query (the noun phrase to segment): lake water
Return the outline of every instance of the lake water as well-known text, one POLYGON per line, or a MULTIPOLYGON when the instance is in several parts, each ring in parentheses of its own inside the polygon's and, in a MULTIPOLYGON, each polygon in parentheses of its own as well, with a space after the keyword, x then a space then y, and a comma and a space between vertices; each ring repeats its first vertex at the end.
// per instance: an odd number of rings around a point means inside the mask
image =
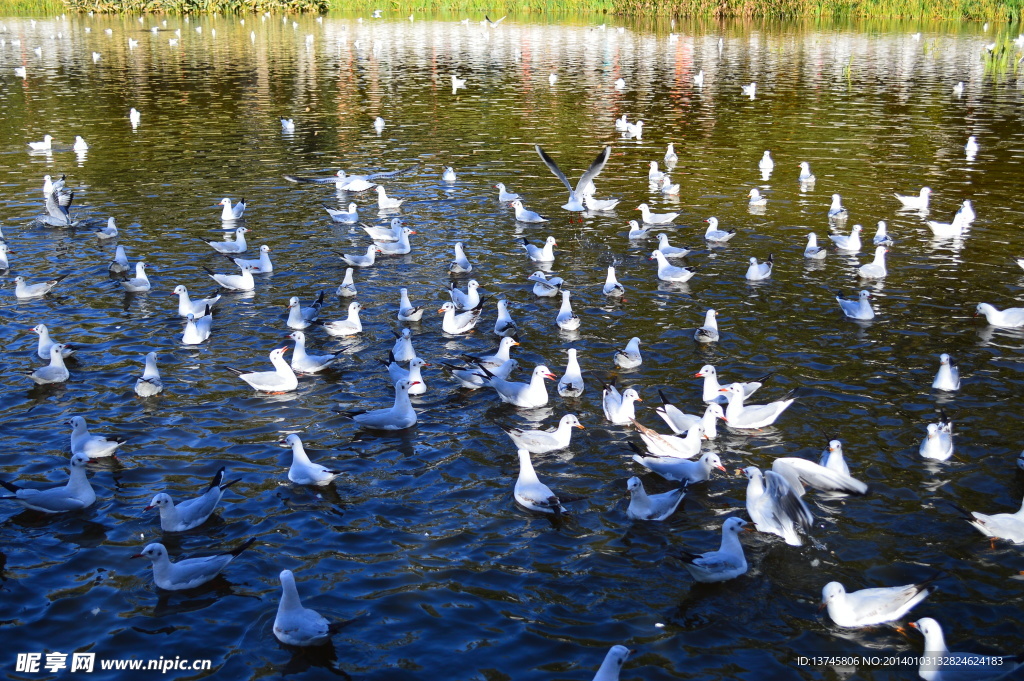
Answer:
MULTIPOLYGON (((0 224, 13 254, 1 298, 0 475, 32 485, 66 480, 71 415, 84 415, 95 432, 127 436, 121 455, 88 466, 99 500, 84 512, 45 517, 5 501, 0 511, 0 616, 5 674, 14 674, 16 653, 95 652, 98 658, 208 658, 221 678, 590 679, 613 643, 635 648, 622 679, 845 678, 850 673, 797 665, 799 655, 918 653, 922 639, 887 629, 843 631, 816 610, 824 583, 838 579, 850 589, 910 583, 944 571, 939 591, 913 612, 937 618, 954 650, 1019 652, 1022 556, 1018 546, 990 542, 961 519, 951 504, 990 513, 1016 511, 1024 481, 1014 462, 1023 445, 1024 333, 991 328, 973 314, 978 302, 1018 305, 1024 278, 1011 256, 1024 255, 1022 81, 1012 73, 988 74, 982 56, 989 41, 1017 34, 995 26, 701 24, 651 27, 506 20, 495 29, 453 21, 291 17, 85 17, 0 21, 0 224), (614 376, 642 396, 638 420, 667 433, 654 411, 660 388, 689 413, 703 410, 696 371, 709 362, 728 380, 774 374, 753 402, 800 396, 774 426, 751 434, 721 426, 715 449, 730 473, 693 487, 682 510, 665 523, 633 523, 625 516, 625 482, 636 474, 655 492, 672 486, 629 460, 631 429, 604 422, 600 383, 614 376), (365 330, 349 340, 308 331, 310 349, 345 352, 339 369, 303 379, 293 394, 261 396, 224 368, 267 369, 269 351, 287 344, 286 301, 328 290, 325 319, 342 318, 348 301, 333 296, 345 270, 334 252, 365 252, 363 230, 332 224, 322 207, 358 203, 362 218, 380 225, 373 192, 339 197, 333 186, 291 185, 283 176, 401 169, 419 167, 385 184, 414 235, 412 253, 355 273, 365 330), (853 474, 873 487, 865 498, 807 498, 817 519, 810 543, 792 548, 773 535, 747 535, 748 575, 719 586, 696 585, 672 554, 717 548, 724 516, 745 515, 742 465, 768 467, 776 456, 816 457, 834 436, 842 440, 853 474), (492 390, 462 391, 435 364, 492 348, 495 297, 506 297, 519 326, 521 376, 542 361, 561 375, 567 348, 576 348, 588 383, 585 395, 529 412, 500 404, 492 390), (202 267, 233 269, 199 239, 222 239, 219 199, 246 197, 249 257, 267 243, 276 266, 249 294, 225 294, 206 344, 184 347, 172 289, 214 290, 202 267), (428 311, 414 329, 417 352, 429 361, 417 428, 397 436, 359 430, 335 409, 390 405, 393 390, 379 362, 393 344, 399 286, 428 311), (868 241, 882 219, 894 237, 886 279, 868 284, 878 316, 868 324, 842 319, 833 295, 860 290, 856 269, 872 248, 810 264, 802 254, 809 230, 827 242, 829 200, 837 192, 868 241), (502 426, 551 426, 571 411, 585 424, 567 451, 533 457, 540 477, 562 494, 586 496, 559 522, 524 511, 511 499, 518 459, 502 426), (250 536, 259 539, 216 580, 191 592, 159 592, 146 562, 126 560, 150 541, 163 541, 172 556, 233 548, 250 536), (271 632, 284 568, 295 570, 304 604, 345 625, 324 650, 298 652, 279 645, 271 632), (490 302, 475 334, 446 337, 434 311, 446 298, 451 246, 462 240, 490 302), (237 478, 214 518, 192 532, 164 536, 146 504, 161 489, 178 499, 196 494, 221 465, 237 478), (657 241, 625 238, 639 203, 681 214, 668 231, 698 274, 685 285, 660 284, 649 256, 657 241), (532 296, 521 238, 541 242, 550 234, 559 242, 551 271, 565 279, 583 326, 574 334, 557 331, 557 301, 532 296), (599 196, 623 198, 611 214, 567 213, 564 188, 539 160, 532 145, 541 144, 574 181, 605 144, 614 150, 597 182, 599 196), (78 349, 66 386, 36 388, 24 374, 40 365, 31 327, 40 322, 78 349), (933 240, 921 214, 901 212, 893 193, 914 194, 925 184, 934 190, 930 219, 948 222, 964 199, 972 200, 979 217, 963 240, 933 240), (126 295, 106 271, 115 246, 91 235, 111 215, 130 258, 149 265, 153 292, 126 295), (289 452, 276 443, 300 432, 313 458, 344 471, 333 485, 313 490, 288 483, 289 452), (71 230, 40 227, 42 176, 66 174, 83 224, 71 230), (956 456, 945 464, 924 464, 917 446, 941 407, 955 422, 956 456), (646 170, 674 142, 679 199, 649 191, 646 170), (159 351, 165 393, 143 401, 131 389, 147 351, 159 351), (521 226, 492 187, 502 181, 551 222, 521 226), (961 363, 962 389, 946 396, 929 390, 942 351, 961 363), (11 278, 41 279, 69 274, 47 298, 18 302, 11 278), (611 354, 633 336, 642 338, 643 366, 616 373, 611 354), (711 306, 718 311, 722 341, 696 348, 691 335, 711 306), (701 235, 710 215, 739 234, 725 247, 708 250, 701 235), (775 259, 772 279, 754 286, 743 280, 748 258, 775 259), (601 295, 606 265, 614 263, 628 294, 620 302, 601 295), (625 139, 612 123, 622 113, 645 122, 642 139, 625 139), (749 212, 745 196, 754 186, 769 198, 763 212, 749 212), (58 148, 30 155, 27 144, 49 133, 58 148), (813 189, 796 182, 801 160, 818 176, 813 189), (777 163, 763 180, 757 162, 767 148, 777 163), (76 134, 91 145, 84 157, 69 150, 76 134), (971 134, 982 149, 969 161, 962 147, 971 134), (459 175, 453 186, 439 180, 449 164, 459 175), (280 118, 294 118, 295 133, 283 135, 280 118), (137 130, 128 123, 130 106, 142 112, 137 130), (468 81, 453 94, 452 73, 468 81), (739 87, 755 81, 752 100, 739 87)), ((857 679, 916 679, 916 668, 860 668, 857 679)), ((172 671, 164 678, 198 678, 204 673, 172 671)))

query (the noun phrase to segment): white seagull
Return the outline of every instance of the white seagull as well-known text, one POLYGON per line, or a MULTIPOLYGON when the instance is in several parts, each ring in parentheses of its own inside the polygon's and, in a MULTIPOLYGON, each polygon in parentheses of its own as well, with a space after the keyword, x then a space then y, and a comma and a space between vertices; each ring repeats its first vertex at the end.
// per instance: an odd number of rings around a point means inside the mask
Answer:
POLYGON ((221 299, 221 295, 217 294, 214 297, 196 300, 192 300, 189 296, 187 288, 183 285, 177 285, 173 291, 174 295, 178 295, 178 314, 182 317, 187 317, 190 313, 197 318, 201 317, 206 314, 207 308, 211 308, 221 299))
MULTIPOLYGON (((40 359, 46 360, 50 360, 50 348, 57 343, 50 337, 48 329, 44 324, 40 323, 31 329, 39 335, 39 339, 37 347, 37 354, 40 359)), ((69 344, 63 344, 62 356, 67 357, 74 353, 74 349, 69 344)))
POLYGON ((229 290, 246 291, 250 291, 255 289, 255 281, 252 276, 252 272, 256 269, 248 265, 241 268, 241 273, 236 275, 216 273, 212 270, 204 266, 203 268, 211 278, 218 283, 221 287, 229 290))
POLYGON ((919 453, 923 458, 941 461, 946 461, 953 455, 954 449, 952 438, 952 422, 943 417, 938 423, 928 424, 926 436, 919 446, 919 453))
POLYGON ((640 338, 632 337, 623 350, 616 350, 613 356, 613 360, 616 366, 625 369, 630 369, 638 367, 642 364, 642 356, 640 352, 640 338))
POLYGON ((501 203, 508 203, 517 200, 521 198, 519 194, 506 191, 506 186, 502 183, 498 183, 493 186, 499 190, 499 194, 498 198, 501 203))
POLYGON ((521 239, 524 248, 530 260, 534 262, 550 263, 555 261, 554 247, 558 244, 553 236, 547 236, 543 248, 530 243, 526 238, 521 239))
POLYGON ((946 645, 942 628, 936 620, 927 617, 907 624, 911 627, 917 629, 924 635, 924 655, 920 657, 919 676, 926 681, 979 681, 983 679, 997 679, 1007 676, 1024 666, 1024 659, 1019 655, 1001 656, 949 651, 946 645))
POLYGON ((546 386, 544 382, 547 379, 554 380, 558 378, 544 365, 537 365, 532 373, 530 383, 514 382, 500 377, 484 366, 479 367, 483 377, 484 383, 495 390, 501 401, 522 408, 533 409, 545 406, 549 400, 546 386))
POLYGON ((717 321, 717 312, 713 308, 706 311, 704 322, 702 326, 696 329, 694 336, 695 341, 701 343, 708 343, 717 342, 720 338, 720 333, 717 321))
POLYGON ((237 375, 257 391, 276 393, 292 391, 298 387, 298 380, 293 370, 283 358, 284 353, 288 350, 287 346, 273 350, 268 356, 275 369, 271 371, 244 373, 240 370, 229 367, 224 367, 237 375))
POLYGON ((205 522, 215 510, 221 500, 224 490, 242 479, 238 478, 225 482, 225 467, 221 467, 212 478, 211 482, 200 496, 175 504, 169 494, 162 492, 155 495, 144 511, 149 511, 156 507, 159 511, 161 529, 166 532, 183 532, 197 527, 205 522))
POLYGON ((860 266, 858 269, 858 276, 864 279, 874 279, 883 278, 887 275, 887 271, 885 261, 885 255, 889 250, 884 246, 876 246, 875 255, 873 261, 860 266))
POLYGON ((404 287, 400 289, 400 299, 397 319, 401 322, 416 322, 420 321, 425 310, 425 307, 414 307, 409 298, 408 289, 404 287))
POLYGON ((91 506, 95 501, 96 497, 87 477, 86 469, 90 459, 83 454, 74 454, 70 461, 69 479, 65 485, 42 489, 26 488, 0 479, 0 485, 14 495, 4 496, 0 499, 10 499, 16 501, 26 508, 46 513, 56 513, 79 510, 91 506))
POLYGON ((602 293, 606 296, 621 296, 625 294, 625 289, 622 284, 617 281, 614 265, 607 268, 607 273, 605 282, 602 288, 602 293))
POLYGON ((729 401, 726 410, 726 421, 729 426, 740 429, 758 429, 772 425, 779 417, 795 400, 793 398, 774 402, 764 405, 744 405, 744 389, 735 383, 721 389, 728 397, 729 401))
MULTIPOLYGON (((695 378, 704 378, 703 384, 702 401, 710 403, 723 403, 728 401, 726 396, 722 394, 724 390, 718 379, 716 368, 712 365, 705 365, 695 374, 695 378)), ((754 381, 748 382, 737 382, 730 384, 738 387, 742 390, 743 398, 746 399, 759 389, 772 374, 768 374, 754 381)))
POLYGON ((605 658, 594 677, 592 681, 619 681, 621 668, 628 657, 633 651, 621 645, 616 645, 611 647, 605 658))
POLYGON ((337 470, 331 470, 324 466, 312 462, 305 451, 301 438, 296 434, 290 434, 279 442, 288 446, 292 452, 292 459, 287 476, 290 481, 296 484, 303 485, 324 486, 330 484, 341 472, 337 470))
POLYGON ((313 610, 303 607, 296 587, 293 573, 289 570, 283 570, 280 574, 282 593, 273 627, 273 633, 278 640, 287 645, 303 647, 321 645, 330 638, 330 625, 326 619, 313 610))
POLYGON ((690 253, 690 249, 685 247, 675 247, 670 245, 668 237, 665 233, 660 233, 657 235, 659 243, 658 249, 666 258, 684 257, 690 253))
POLYGON ((64 274, 50 280, 34 284, 27 284, 24 276, 18 276, 14 278, 15 286, 15 296, 20 299, 24 299, 41 297, 47 294, 61 281, 69 275, 64 274))
POLYGON ((395 391, 395 399, 392 407, 373 410, 353 410, 342 412, 350 417, 362 427, 371 429, 392 431, 403 430, 414 426, 417 421, 417 415, 412 406, 409 396, 410 390, 413 386, 412 382, 405 380, 400 380, 394 385, 395 391))
POLYGON ((870 303, 871 293, 866 290, 861 290, 857 300, 846 300, 837 295, 836 300, 839 304, 844 315, 848 318, 859 320, 870 320, 875 317, 875 313, 870 303))
POLYGON ((547 222, 548 220, 537 213, 526 209, 521 199, 515 199, 511 204, 515 211, 515 219, 520 222, 529 223, 547 222))
POLYGON ((157 352, 151 352, 144 356, 145 364, 143 374, 136 382, 134 389, 136 394, 142 397, 150 397, 159 394, 163 389, 162 381, 157 364, 157 352))
POLYGON ((514 497, 517 502, 528 510, 557 515, 564 514, 566 510, 552 490, 539 480, 533 467, 529 451, 525 449, 519 449, 518 454, 520 465, 519 473, 514 488, 514 497))
POLYGON ((746 494, 746 508, 757 530, 778 535, 784 539, 788 545, 801 546, 803 541, 798 531, 808 533, 813 526, 813 516, 800 496, 791 486, 785 477, 773 471, 762 472, 755 467, 749 466, 741 471, 748 479, 746 494))
POLYGON ((293 339, 295 343, 290 364, 293 371, 308 374, 318 373, 341 359, 341 353, 330 355, 308 355, 305 346, 305 334, 298 330, 289 334, 288 338, 293 339))
POLYGON ((709 224, 704 235, 705 240, 714 243, 723 243, 728 241, 736 234, 736 230, 722 230, 718 228, 719 222, 716 217, 711 217, 704 220, 709 224))
POLYGON ((479 293, 479 283, 472 279, 467 282, 465 292, 457 288, 455 283, 451 282, 449 286, 449 294, 452 301, 456 308, 460 310, 477 308, 481 303, 481 297, 479 293))
POLYGON ((208 306, 204 315, 198 319, 192 313, 186 314, 186 325, 183 333, 181 343, 187 345, 195 345, 200 344, 208 339, 211 333, 213 320, 212 311, 208 306))
POLYGON ((1016 513, 1003 513, 991 515, 974 512, 968 512, 964 511, 967 521, 986 536, 996 539, 1004 539, 1019 544, 1024 543, 1024 502, 1021 507, 1016 513))
POLYGON ((654 250, 649 259, 657 261, 658 271, 658 278, 663 281, 683 283, 687 281, 694 276, 696 270, 690 270, 684 267, 679 267, 671 265, 663 253, 659 250, 654 250))
POLYGON ((667 519, 677 508, 686 495, 686 484, 664 493, 649 495, 644 488, 642 481, 638 477, 634 476, 627 480, 627 489, 630 495, 630 501, 627 508, 627 516, 634 520, 640 520, 661 521, 667 519))
POLYGON ((670 224, 680 213, 669 213, 657 214, 651 213, 650 209, 646 203, 641 203, 637 208, 642 214, 642 219, 643 223, 652 225, 657 224, 670 224))
POLYGON ((535 296, 542 297, 554 297, 559 295, 564 281, 558 277, 550 277, 549 279, 543 271, 536 271, 528 277, 528 281, 533 281, 534 285, 532 290, 535 296))
POLYGON ((376 189, 378 196, 378 206, 379 210, 390 210, 397 209, 404 203, 405 199, 396 199, 387 196, 384 186, 377 184, 376 189))
POLYGON ((149 558, 152 563, 154 581, 159 588, 166 590, 182 590, 197 587, 214 579, 237 556, 256 541, 255 536, 233 550, 208 556, 182 559, 175 563, 170 561, 165 547, 159 543, 148 544, 140 553, 131 556, 131 558, 149 558))
POLYGON ((412 342, 412 331, 408 328, 403 328, 400 334, 395 334, 396 341, 390 353, 395 357, 395 361, 402 362, 408 362, 418 356, 412 342))
POLYGON ((759 263, 756 257, 751 257, 749 261, 749 266, 745 274, 745 278, 749 281, 758 281, 770 278, 773 267, 773 256, 771 253, 768 258, 763 263, 759 263))
POLYGON ((642 400, 635 389, 629 388, 620 393, 616 387, 614 381, 604 386, 602 394, 602 405, 605 417, 610 423, 617 425, 625 425, 630 423, 635 416, 635 407, 634 402, 642 400))
POLYGON ((121 286, 128 292, 148 292, 151 288, 151 284, 146 274, 146 264, 141 261, 136 264, 136 269, 135 276, 126 280, 120 282, 121 286))
POLYGON ((848 593, 840 582, 830 582, 822 588, 822 607, 827 608, 829 616, 837 625, 850 628, 871 626, 901 619, 910 610, 934 592, 935 587, 930 586, 930 580, 923 583, 900 586, 863 589, 848 593))
POLYGON ((454 258, 449 265, 449 273, 456 274, 470 273, 473 268, 464 251, 462 242, 457 242, 454 246, 454 258))
POLYGON ((812 259, 824 259, 827 255, 827 250, 823 247, 818 246, 816 234, 812 232, 808 234, 808 241, 803 253, 805 258, 812 259))
POLYGON ((223 198, 218 204, 222 206, 221 217, 222 221, 232 221, 240 219, 242 217, 247 205, 244 198, 240 199, 233 207, 230 198, 223 198))
POLYGON ((927 187, 923 187, 920 191, 919 195, 903 196, 905 195, 893 194, 899 200, 902 205, 902 209, 911 210, 926 211, 928 208, 930 195, 932 190, 927 187))
POLYGON ((567 290, 561 290, 562 300, 559 312, 556 317, 556 323, 559 328, 569 331, 574 330, 579 328, 581 324, 581 319, 573 312, 571 302, 571 292, 567 290))
POLYGON ((944 353, 940 355, 940 366, 932 384, 932 389, 947 391, 954 391, 959 390, 960 384, 959 370, 955 362, 953 362, 948 354, 944 353))
POLYGON ((830 240, 834 243, 837 249, 855 253, 860 251, 862 243, 860 236, 863 228, 860 224, 856 224, 852 227, 850 235, 829 235, 830 240))
POLYGON ((352 301, 348 307, 348 315, 345 319, 323 323, 323 328, 330 336, 346 336, 358 334, 362 331, 362 324, 358 314, 363 308, 358 302, 352 301))
POLYGON ((1015 328, 1024 327, 1024 308, 1007 308, 1000 310, 988 303, 978 303, 976 310, 976 315, 984 315, 989 325, 995 326, 1001 328, 1015 328))
MULTIPOLYGON (((574 190, 565 175, 559 168, 553 159, 549 157, 539 145, 535 145, 535 149, 542 160, 552 173, 563 182, 569 192, 569 199, 561 208, 570 211, 583 211, 585 208, 582 202, 584 190, 603 169, 611 153, 611 147, 604 147, 578 182, 574 190)), ((517 219, 520 219, 519 214, 517 209, 517 219)))
POLYGON ((350 202, 345 210, 332 208, 326 205, 322 206, 334 222, 346 224, 356 223, 359 221, 358 208, 356 203, 350 202))
POLYGON ((565 397, 579 397, 584 391, 585 385, 583 379, 581 369, 577 357, 577 350, 574 348, 570 348, 566 351, 568 356, 566 369, 564 374, 559 380, 557 386, 557 390, 560 396, 565 397))
POLYGON ((541 454, 570 447, 572 432, 574 428, 584 429, 574 414, 567 414, 560 419, 558 427, 554 431, 511 429, 505 430, 506 434, 510 437, 518 449, 525 449, 533 454, 541 454))
POLYGON ((738 533, 748 530, 746 521, 735 517, 730 517, 723 522, 720 550, 698 554, 683 552, 678 557, 683 561, 683 565, 696 581, 706 583, 713 583, 727 581, 741 576, 747 572, 748 567, 738 533))
POLYGON ((67 350, 68 346, 63 344, 53 344, 50 348, 49 365, 37 369, 29 374, 29 377, 36 383, 41 385, 45 384, 60 383, 66 382, 69 378, 70 374, 63 361, 63 353, 67 350))
POLYGON ((468 333, 473 330, 476 324, 479 320, 483 310, 483 300, 475 307, 463 312, 458 312, 454 303, 450 302, 445 302, 437 312, 443 314, 442 323, 442 330, 446 333, 453 335, 459 335, 468 333))
POLYGON ((499 336, 503 337, 514 336, 518 331, 518 327, 508 311, 506 299, 499 299, 496 304, 498 313, 494 328, 494 333, 499 336))
POLYGON ((692 461, 673 456, 645 456, 640 453, 635 453, 631 458, 637 463, 669 480, 694 484, 707 481, 710 477, 712 469, 717 469, 724 472, 725 470, 718 455, 712 452, 706 452, 698 460, 692 461))
POLYGON ((324 291, 321 290, 318 296, 310 307, 303 308, 298 297, 291 297, 287 306, 288 314, 286 325, 291 328, 300 330, 308 327, 317 320, 324 301, 324 291))
POLYGON ((359 268, 374 266, 376 255, 381 250, 377 244, 372 244, 367 247, 366 255, 354 255, 340 254, 341 259, 347 264, 352 267, 361 267, 359 268))
POLYGON ((358 294, 354 283, 354 278, 353 276, 354 270, 350 267, 346 269, 343 281, 336 290, 336 295, 340 297, 354 297, 358 294))

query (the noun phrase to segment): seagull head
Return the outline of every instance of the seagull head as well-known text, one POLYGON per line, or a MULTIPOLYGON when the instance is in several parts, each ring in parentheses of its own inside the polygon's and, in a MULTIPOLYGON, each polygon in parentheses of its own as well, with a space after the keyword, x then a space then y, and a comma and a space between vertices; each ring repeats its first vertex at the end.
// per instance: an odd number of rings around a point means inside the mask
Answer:
POLYGON ((155 508, 161 508, 167 506, 173 506, 171 498, 167 493, 159 493, 154 496, 149 505, 143 511, 149 511, 155 508))
POLYGON ((140 553, 132 555, 131 558, 149 558, 151 561, 166 560, 168 555, 165 547, 159 543, 154 543, 146 546, 140 553))

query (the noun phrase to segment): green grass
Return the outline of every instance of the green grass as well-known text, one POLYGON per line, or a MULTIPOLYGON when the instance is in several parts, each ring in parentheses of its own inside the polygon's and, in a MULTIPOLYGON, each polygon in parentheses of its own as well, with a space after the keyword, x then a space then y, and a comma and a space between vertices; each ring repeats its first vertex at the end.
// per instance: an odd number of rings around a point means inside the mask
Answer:
POLYGON ((11 16, 51 16, 63 13, 67 9, 67 5, 59 0, 0 0, 0 14, 11 16))

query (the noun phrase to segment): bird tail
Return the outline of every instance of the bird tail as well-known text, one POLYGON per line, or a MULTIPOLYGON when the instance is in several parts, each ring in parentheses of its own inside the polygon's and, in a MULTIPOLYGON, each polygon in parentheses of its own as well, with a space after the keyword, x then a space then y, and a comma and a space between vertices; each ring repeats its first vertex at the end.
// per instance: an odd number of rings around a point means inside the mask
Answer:
POLYGON ((10 483, 4 480, 0 479, 0 485, 4 488, 13 493, 17 493, 22 488, 12 483, 10 483))
POLYGON ((240 376, 244 373, 243 371, 223 364, 223 368, 235 374, 240 376))
POLYGON ((224 552, 236 557, 245 550, 255 543, 257 539, 256 537, 252 537, 238 547, 229 551, 224 552))

